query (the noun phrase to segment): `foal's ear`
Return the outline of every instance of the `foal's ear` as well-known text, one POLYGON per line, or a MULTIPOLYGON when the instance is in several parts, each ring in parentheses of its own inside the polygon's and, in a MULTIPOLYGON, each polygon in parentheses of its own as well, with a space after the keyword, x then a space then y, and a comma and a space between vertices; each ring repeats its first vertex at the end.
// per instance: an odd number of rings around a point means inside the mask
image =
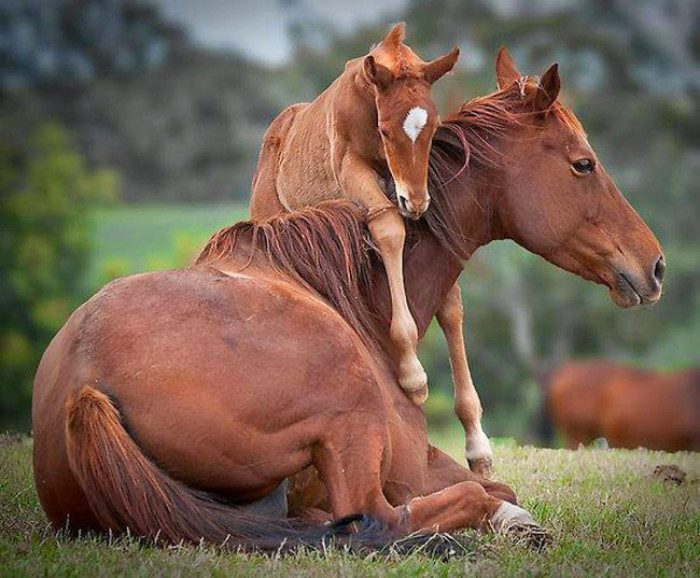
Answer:
POLYGON ((547 71, 540 80, 535 98, 535 102, 534 107, 536 111, 543 112, 547 111, 556 100, 559 94, 561 86, 558 70, 558 64, 553 64, 547 71))
POLYGON ((448 54, 438 58, 426 64, 424 68, 424 79, 431 84, 453 69, 460 55, 460 51, 458 47, 454 47, 448 54))
POLYGON ((382 44, 393 47, 398 47, 402 43, 405 38, 405 22, 400 22, 392 28, 392 29, 385 37, 381 42, 382 44))
POLYGON ((388 68, 376 62, 376 60, 373 55, 369 55, 364 58, 363 63, 364 72, 368 80, 372 83, 379 89, 384 89, 389 86, 393 79, 393 74, 388 68))
POLYGON ((520 79, 522 76, 518 70, 509 52, 505 46, 502 46, 499 50, 497 55, 496 62, 497 84, 499 89, 504 89, 520 79))

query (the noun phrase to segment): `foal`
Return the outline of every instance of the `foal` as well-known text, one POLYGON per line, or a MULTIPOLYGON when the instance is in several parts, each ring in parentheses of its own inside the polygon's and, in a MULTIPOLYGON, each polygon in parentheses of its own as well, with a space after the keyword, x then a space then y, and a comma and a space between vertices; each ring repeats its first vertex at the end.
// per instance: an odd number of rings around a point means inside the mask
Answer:
POLYGON ((406 300, 402 258, 405 239, 405 226, 401 216, 416 220, 426 211, 430 201, 427 188, 428 162, 431 140, 438 124, 438 115, 431 97, 431 85, 454 67, 459 55, 458 49, 429 63, 422 61, 404 42, 404 24, 398 24, 367 56, 349 61, 340 77, 312 103, 296 104, 283 111, 272 123, 265 136, 253 184, 251 203, 251 218, 260 220, 332 199, 347 198, 358 201, 368 209, 370 217, 369 229, 385 267, 391 291, 392 315, 390 334, 398 365, 398 380, 403 390, 419 405, 427 398, 427 378, 416 353, 418 332, 406 300), (385 194, 381 182, 393 178, 399 211, 385 194))

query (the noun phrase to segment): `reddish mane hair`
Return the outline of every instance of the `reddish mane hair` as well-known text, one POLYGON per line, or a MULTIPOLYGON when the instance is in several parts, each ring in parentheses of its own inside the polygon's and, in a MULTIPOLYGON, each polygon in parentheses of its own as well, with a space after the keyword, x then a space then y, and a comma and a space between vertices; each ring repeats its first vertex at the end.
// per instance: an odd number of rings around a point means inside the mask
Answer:
POLYGON ((255 252, 262 252, 274 270, 282 272, 304 287, 326 299, 367 343, 375 343, 378 338, 372 288, 372 272, 377 261, 366 224, 367 215, 364 209, 348 201, 331 201, 300 211, 284 214, 262 223, 242 222, 221 229, 212 236, 196 260, 196 264, 207 264, 227 257, 248 247, 251 260, 255 252))

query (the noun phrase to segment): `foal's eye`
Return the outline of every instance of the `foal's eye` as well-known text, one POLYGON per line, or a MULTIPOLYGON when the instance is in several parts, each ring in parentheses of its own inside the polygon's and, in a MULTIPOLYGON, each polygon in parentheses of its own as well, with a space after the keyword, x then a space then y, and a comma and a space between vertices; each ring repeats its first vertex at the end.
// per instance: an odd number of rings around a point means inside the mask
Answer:
POLYGON ((383 139, 389 140, 390 136, 388 131, 385 129, 380 127, 379 130, 378 128, 380 134, 383 139))
POLYGON ((592 173, 595 167, 595 164, 593 160, 588 158, 584 158, 576 161, 572 163, 572 167, 575 172, 579 174, 584 175, 592 173))

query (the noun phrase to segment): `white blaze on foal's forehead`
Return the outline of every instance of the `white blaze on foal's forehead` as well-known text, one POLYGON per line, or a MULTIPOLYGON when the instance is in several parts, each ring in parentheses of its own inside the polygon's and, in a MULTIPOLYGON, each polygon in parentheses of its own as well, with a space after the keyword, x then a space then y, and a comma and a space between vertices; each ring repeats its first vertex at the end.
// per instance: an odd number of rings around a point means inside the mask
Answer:
POLYGON ((411 141, 415 143, 421 131, 427 123, 428 115, 427 111, 420 107, 413 107, 408 113, 403 124, 403 128, 405 132, 411 140, 411 141))

